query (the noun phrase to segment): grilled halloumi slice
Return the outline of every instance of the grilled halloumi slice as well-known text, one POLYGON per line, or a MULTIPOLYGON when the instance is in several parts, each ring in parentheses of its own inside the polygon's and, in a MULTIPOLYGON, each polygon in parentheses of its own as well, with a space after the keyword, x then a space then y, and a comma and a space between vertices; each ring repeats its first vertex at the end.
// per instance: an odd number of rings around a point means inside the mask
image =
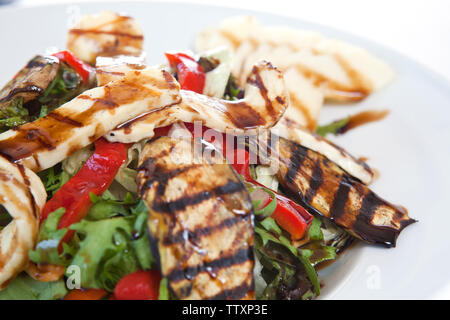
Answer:
POLYGON ((20 164, 14 164, 0 156, 0 203, 8 212, 12 219, 9 224, 0 230, 0 289, 4 288, 11 280, 27 266, 29 250, 33 249, 36 242, 39 228, 40 213, 45 203, 47 196, 44 186, 38 176, 33 172, 20 164))
POLYGON ((97 85, 100 86, 106 85, 107 83, 118 80, 124 77, 127 72, 133 70, 142 70, 146 68, 144 55, 136 56, 132 56, 118 55, 120 56, 108 57, 97 57, 96 62, 96 73, 97 85))
POLYGON ((143 114, 180 102, 179 83, 166 71, 156 68, 146 68, 145 70, 128 72, 122 79, 109 83, 104 86, 91 89, 78 96, 50 113, 46 116, 0 134, 0 154, 11 161, 21 163, 34 171, 38 171, 51 167, 64 159, 71 154, 91 143, 116 127, 120 124, 143 114))
POLYGON ((204 125, 221 132, 226 132, 234 134, 243 134, 247 130, 272 127, 280 118, 287 107, 289 98, 281 72, 274 67, 269 62, 261 61, 254 66, 246 82, 245 95, 242 100, 230 101, 210 97, 190 91, 181 90, 181 103, 148 114, 120 126, 105 136, 109 141, 126 143, 139 141, 144 138, 151 138, 154 134, 154 128, 168 125, 180 121, 187 122, 202 121, 204 125))
POLYGON ((82 16, 80 20, 68 31, 67 48, 75 54, 79 58, 91 64, 95 64, 96 57, 101 56, 133 55, 138 56, 142 53, 143 41, 143 30, 136 20, 131 17, 108 11, 103 11, 99 14, 82 16))
POLYGON ((238 77, 245 73, 247 66, 252 64, 252 59, 269 59, 283 70, 289 67, 294 67, 318 86, 324 86, 325 97, 345 101, 359 100, 390 82, 394 75, 389 66, 363 49, 332 39, 327 38, 321 34, 280 26, 262 26, 254 17, 246 16, 239 16, 233 18, 225 19, 216 26, 207 27, 197 37, 195 47, 197 51, 204 51, 222 45, 228 46, 236 52, 233 70, 238 77), (272 54, 278 50, 282 50, 277 54, 272 54), (270 59, 264 55, 271 55, 270 59))
MULTIPOLYGON (((254 233, 253 228, 253 207, 245 186, 232 168, 219 153, 210 148, 210 157, 196 158, 194 144, 189 140, 176 139, 168 137, 161 137, 147 143, 141 154, 137 181, 139 186, 139 191, 149 210, 148 227, 153 253, 158 253, 162 275, 168 279, 170 287, 179 299, 254 299, 253 268, 254 263, 253 252, 254 233)), ((199 143, 200 155, 205 155, 206 145, 199 143)))
POLYGON ((395 246, 398 235, 407 226, 416 221, 409 217, 405 209, 391 204, 381 198, 360 182, 349 175, 336 164, 320 154, 289 140, 274 136, 270 141, 261 139, 264 148, 269 148, 272 154, 271 161, 277 161, 278 168, 277 177, 282 187, 302 204, 321 215, 330 219, 356 237, 370 243, 380 243, 390 247, 395 246))

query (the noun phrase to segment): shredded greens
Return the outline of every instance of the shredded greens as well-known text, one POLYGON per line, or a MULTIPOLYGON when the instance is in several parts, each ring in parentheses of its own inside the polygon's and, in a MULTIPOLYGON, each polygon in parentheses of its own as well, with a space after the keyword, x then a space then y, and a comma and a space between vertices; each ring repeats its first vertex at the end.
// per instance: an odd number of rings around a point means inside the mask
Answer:
POLYGON ((57 191, 73 176, 66 171, 62 169, 61 164, 58 165, 42 171, 38 173, 38 175, 43 183, 49 198, 51 198, 54 194, 57 191))
POLYGON ((16 97, 0 108, 0 133, 14 127, 19 126, 29 121, 30 121, 29 110, 23 106, 23 97, 16 97))
MULTIPOLYGON (((260 207, 261 201, 257 200, 265 198, 257 193, 261 187, 256 187, 247 183, 248 190, 252 199, 255 210, 255 255, 256 259, 255 278, 257 299, 312 299, 320 294, 320 284, 315 267, 325 261, 337 259, 337 252, 347 244, 348 234, 340 228, 334 228, 331 223, 326 223, 319 217, 315 216, 306 236, 298 241, 291 241, 289 234, 279 226, 275 220, 270 217, 276 207, 276 199, 268 203, 267 207, 271 206, 271 203, 275 203, 274 207, 262 214, 260 207)), ((263 166, 256 166, 253 171, 258 182, 277 191, 278 182, 274 176, 270 174, 269 169, 263 166)))
POLYGON ((81 79, 79 75, 74 71, 66 66, 62 63, 55 78, 46 89, 39 97, 38 100, 41 104, 41 109, 38 117, 43 117, 64 103, 70 100, 77 95, 80 91, 81 83, 81 79))

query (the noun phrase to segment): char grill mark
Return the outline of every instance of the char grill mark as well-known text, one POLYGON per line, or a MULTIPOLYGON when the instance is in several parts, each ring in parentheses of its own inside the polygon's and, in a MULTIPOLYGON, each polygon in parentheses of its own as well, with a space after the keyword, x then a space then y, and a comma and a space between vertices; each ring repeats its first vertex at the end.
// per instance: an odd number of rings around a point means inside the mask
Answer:
MULTIPOLYGON (((248 294, 254 287, 254 283, 253 282, 249 284, 248 283, 244 283, 234 288, 225 290, 218 294, 212 297, 208 298, 208 300, 223 300, 227 299, 236 300, 245 298, 248 294)), ((253 294, 255 293, 250 293, 253 294)))
POLYGON ((231 266, 242 264, 249 260, 253 260, 253 248, 245 248, 238 251, 230 256, 224 256, 209 262, 206 262, 195 266, 191 266, 186 268, 174 269, 171 273, 167 275, 168 280, 172 282, 178 282, 186 278, 191 279, 198 275, 199 273, 204 272, 216 272, 220 269, 225 269, 231 266))
POLYGON ((111 35, 119 37, 124 37, 133 39, 138 40, 143 40, 144 37, 141 35, 136 35, 117 31, 113 31, 86 29, 77 29, 73 28, 75 29, 70 29, 69 32, 70 33, 78 35, 89 34, 102 34, 111 35))
MULTIPOLYGON (((302 148, 297 144, 292 143, 291 148, 289 161, 289 164, 286 176, 285 177, 287 183, 292 184, 296 179, 299 170, 303 162, 306 157, 305 149, 302 148)), ((269 146, 272 144, 268 144, 269 146)))
POLYGON ((351 188, 351 183, 347 181, 348 180, 344 177, 343 177, 340 182, 339 187, 336 193, 335 194, 333 202, 330 211, 330 217, 338 221, 345 212, 345 207, 347 203, 349 195, 351 188))
POLYGON ((61 115, 55 111, 50 113, 49 112, 48 116, 60 122, 62 122, 66 123, 75 127, 82 127, 83 125, 83 124, 70 118, 71 117, 61 115))
MULTIPOLYGON (((218 186, 213 189, 209 191, 205 191, 192 195, 187 195, 175 200, 168 203, 163 201, 156 200, 153 204, 153 209, 160 212, 169 213, 186 209, 186 207, 199 204, 204 201, 212 198, 213 197, 217 197, 233 193, 244 190, 245 187, 241 183, 229 180, 226 184, 222 186, 218 186)), ((165 190, 158 189, 160 195, 164 195, 165 190)))
POLYGON ((162 240, 164 245, 170 245, 182 242, 187 240, 197 244, 201 238, 212 234, 216 231, 225 228, 230 228, 237 224, 241 221, 250 219, 250 216, 238 217, 234 216, 223 221, 219 224, 214 226, 207 226, 203 228, 197 228, 191 231, 181 231, 174 234, 170 234, 162 240))
MULTIPOLYGON (((252 73, 256 79, 252 79, 250 76, 247 80, 247 84, 248 83, 252 84, 258 88, 265 102, 266 108, 272 118, 276 118, 276 113, 272 104, 271 100, 268 96, 268 90, 264 84, 264 83, 260 74, 259 71, 258 67, 254 66, 252 69, 252 73)), ((277 96, 276 98, 278 102, 279 101, 281 97, 277 96)), ((269 63, 268 64, 273 70, 273 66, 269 63)), ((283 104, 285 103, 281 103, 279 104, 283 104)))
POLYGON ((193 150, 191 142, 163 137, 148 142, 141 155, 138 176, 138 183, 141 195, 149 210, 148 226, 151 242, 157 253, 162 274, 168 278, 171 289, 181 299, 205 299, 217 297, 234 298, 253 297, 253 228, 252 205, 244 185, 229 165, 225 163, 221 155, 217 152, 205 163, 191 163, 193 150), (181 155, 186 162, 175 162, 176 155, 181 155))
POLYGON ((311 203, 315 196, 318 190, 321 186, 323 182, 322 177, 321 163, 318 159, 315 163, 312 175, 311 175, 309 183, 309 187, 305 195, 305 200, 307 203, 311 203))
MULTIPOLYGON (((332 220, 355 236, 370 243, 381 243, 389 247, 395 246, 397 237, 404 228, 415 221, 408 216, 407 212, 382 199, 374 193, 366 186, 359 181, 353 178, 335 164, 316 152, 305 148, 293 142, 280 137, 276 148, 279 152, 279 170, 277 175, 283 188, 301 203, 311 210, 332 220)), ((272 153, 276 152, 272 145, 272 153)))

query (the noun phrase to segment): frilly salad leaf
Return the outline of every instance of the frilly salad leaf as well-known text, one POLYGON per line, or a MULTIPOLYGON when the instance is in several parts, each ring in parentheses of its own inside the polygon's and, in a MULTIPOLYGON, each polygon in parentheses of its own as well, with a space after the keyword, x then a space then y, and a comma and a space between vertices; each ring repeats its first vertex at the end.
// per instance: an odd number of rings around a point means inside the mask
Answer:
MULTIPOLYGON (((81 283, 82 287, 91 288, 103 288, 112 292, 116 284, 124 275, 142 269, 149 269, 154 266, 155 261, 151 253, 146 226, 148 212, 143 202, 140 202, 129 210, 131 215, 127 216, 118 216, 100 220, 90 221, 86 219, 75 225, 71 226, 71 229, 75 230, 80 239, 79 244, 79 248, 70 264, 80 266, 82 276, 81 283)), ((112 201, 108 204, 114 204, 112 201)))
POLYGON ((109 290, 113 289, 113 283, 126 274, 138 270, 137 264, 128 262, 124 257, 130 258, 135 262, 135 258, 130 251, 132 250, 127 244, 126 238, 131 239, 132 227, 132 219, 128 217, 117 217, 108 219, 96 221, 83 220, 83 221, 70 227, 71 229, 76 231, 80 238, 79 248, 70 264, 80 266, 81 274, 81 286, 85 288, 102 288, 105 284, 109 290), (123 267, 122 263, 128 264, 123 267), (114 264, 117 268, 113 268, 114 264))
POLYGON ((38 173, 40 178, 43 183, 49 198, 51 198, 54 194, 57 191, 69 180, 72 175, 66 171, 62 169, 61 165, 60 164, 42 171, 38 173))
POLYGON ((54 300, 59 299, 65 296, 67 292, 64 281, 62 280, 51 282, 42 282, 33 279, 24 273, 17 276, 4 290, 0 291, 0 300, 54 300))
MULTIPOLYGON (((301 252, 299 252, 297 248, 293 246, 288 238, 283 235, 276 235, 262 228, 255 226, 255 233, 260 236, 262 245, 256 247, 257 251, 261 254, 265 255, 266 259, 270 261, 272 265, 272 267, 279 271, 278 273, 282 272, 286 277, 286 271, 290 270, 290 277, 301 276, 296 272, 304 271, 308 278, 310 284, 308 285, 306 281, 302 279, 301 283, 307 286, 311 285, 316 295, 320 295, 320 285, 316 271, 308 259, 309 258, 303 256, 301 252), (273 255, 267 253, 273 251, 273 246, 269 242, 279 245, 277 248, 278 253, 273 255), (286 263, 286 261, 291 261, 291 269, 282 268, 286 263), (298 265, 302 265, 304 267, 297 271, 298 265), (277 257, 277 261, 273 261, 275 256, 277 257)), ((266 298, 275 299, 274 293, 268 294, 272 290, 269 288, 274 286, 273 281, 265 281, 272 284, 268 286, 267 292, 265 294, 266 298)), ((276 281, 280 281, 280 274, 274 278, 276 281)))
POLYGON ((59 229, 57 227, 60 219, 65 212, 65 208, 59 208, 50 214, 42 224, 40 228, 37 244, 35 250, 29 250, 29 256, 30 260, 36 263, 44 263, 67 266, 68 264, 68 259, 64 253, 60 254, 58 250, 58 246, 61 240, 67 232, 67 228, 59 229))
POLYGON ((41 226, 38 244, 35 250, 29 252, 30 259, 36 263, 47 263, 67 266, 76 264, 81 270, 81 287, 86 288, 103 288, 109 291, 113 291, 116 284, 126 274, 139 270, 150 269, 155 266, 155 261, 151 253, 146 225, 148 213, 146 206, 142 201, 138 202, 130 195, 123 201, 114 200, 109 193, 105 193, 101 198, 91 194, 91 201, 94 203, 86 218, 79 223, 72 225, 70 229, 75 230, 76 234, 70 244, 63 244, 64 251, 60 254, 58 250, 58 244, 68 229, 57 230, 58 223, 65 210, 61 208, 50 214, 41 226))

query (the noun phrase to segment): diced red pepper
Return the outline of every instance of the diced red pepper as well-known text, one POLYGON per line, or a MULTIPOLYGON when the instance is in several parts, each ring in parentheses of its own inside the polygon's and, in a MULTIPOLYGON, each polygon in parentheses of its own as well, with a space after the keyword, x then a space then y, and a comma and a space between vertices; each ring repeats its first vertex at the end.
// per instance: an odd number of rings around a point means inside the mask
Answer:
POLYGON ((165 53, 170 65, 177 70, 178 80, 180 84, 182 89, 187 90, 193 91, 198 93, 202 93, 205 85, 206 76, 204 71, 200 64, 187 54, 183 53, 171 53, 167 52, 169 53, 165 53))
POLYGON ((108 293, 108 292, 102 289, 74 289, 76 290, 71 290, 69 293, 64 296, 64 300, 99 300, 105 297, 108 293))
POLYGON ((148 271, 138 271, 127 275, 122 278, 117 284, 114 291, 114 295, 115 299, 120 300, 158 300, 159 294, 159 288, 161 279, 161 275, 158 270, 150 270, 148 271))
POLYGON ((284 197, 276 193, 277 202, 277 206, 272 216, 280 226, 290 234, 293 240, 297 240, 302 238, 308 230, 313 220, 313 216, 306 211, 303 207, 297 204, 291 200, 284 197))
MULTIPOLYGON (((45 205, 42 211, 41 222, 47 218, 50 213, 63 206, 66 210, 59 222, 58 228, 60 229, 68 227, 84 218, 92 205, 89 193, 93 193, 98 196, 102 194, 109 186, 112 182, 120 167, 127 160, 127 149, 125 145, 120 143, 110 143, 102 138, 95 142, 95 151, 78 172, 56 192, 54 196, 45 205)), ((65 236, 62 241, 68 241, 72 236, 74 231, 70 230, 65 236)))
POLYGON ((69 51, 65 50, 54 54, 52 55, 54 56, 68 64, 71 67, 79 74, 82 79, 84 83, 89 83, 90 73, 94 71, 94 69, 89 65, 85 63, 76 57, 69 51))

